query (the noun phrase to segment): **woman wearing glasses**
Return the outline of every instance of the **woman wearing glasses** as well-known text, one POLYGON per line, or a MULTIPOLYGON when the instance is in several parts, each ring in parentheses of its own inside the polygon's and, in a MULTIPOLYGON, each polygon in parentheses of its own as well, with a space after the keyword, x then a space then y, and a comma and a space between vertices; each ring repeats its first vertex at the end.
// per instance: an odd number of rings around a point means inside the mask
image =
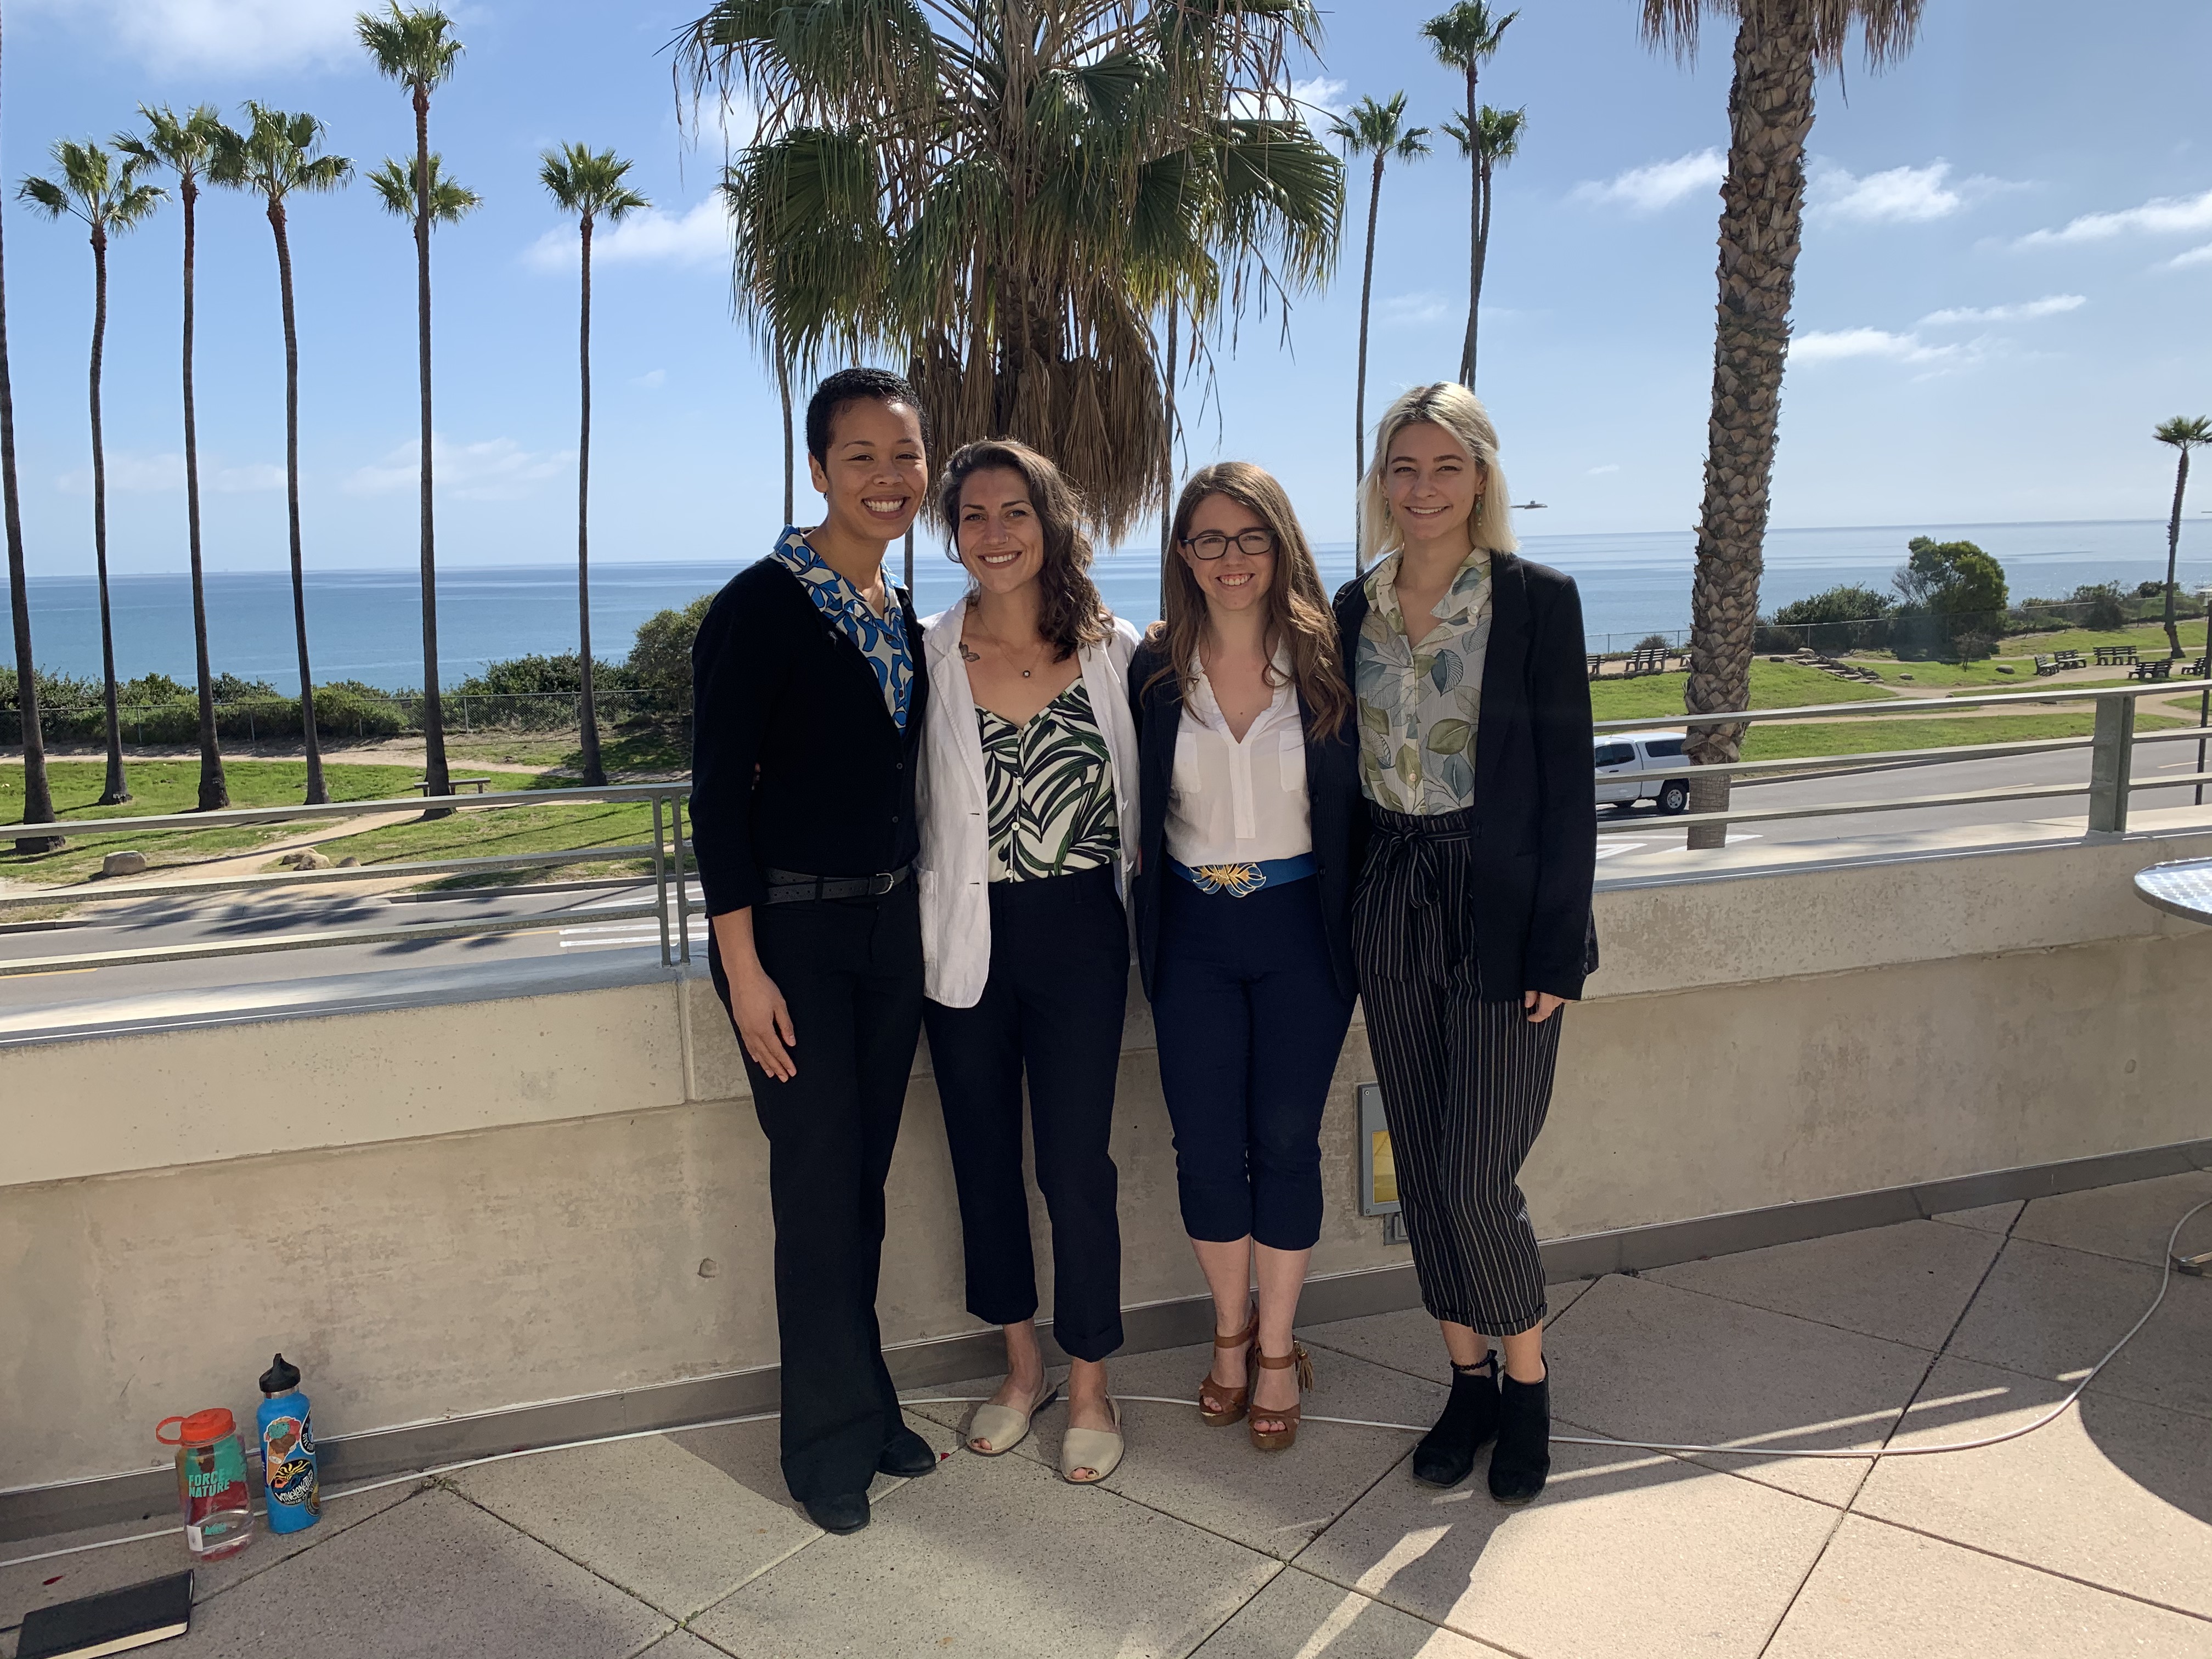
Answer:
POLYGON ((1206 1423, 1218 1427, 1246 1419, 1255 1448, 1280 1450, 1294 1443, 1311 1367, 1292 1334, 1297 1306, 1323 1210, 1318 1140, 1322 1110, 1354 1001, 1348 906, 1364 820, 1358 799, 1358 750, 1336 632, 1310 550, 1281 484, 1256 465, 1227 462, 1201 470, 1184 488, 1173 523, 1163 609, 1129 671, 1140 743, 1140 854, 1133 897, 1140 964, 1153 1009, 1164 1092, 1174 1127, 1182 1217, 1214 1299, 1214 1359, 1197 1397, 1206 1423))
POLYGON ((1028 1433, 1032 1415, 1053 1400, 1033 1320, 1038 1305, 1023 1162, 1023 1094, 1026 1073, 1036 1175, 1050 1216, 1054 1257, 1054 1336, 1073 1360, 1060 1471, 1073 1484, 1091 1484, 1113 1473, 1124 1448, 1103 1362, 1122 1343, 1116 1170, 1108 1150, 1127 988, 1128 931, 1121 899, 1136 805, 1136 740, 1124 689, 1136 633, 1108 612, 1087 572, 1092 556, 1075 494, 1051 462, 1025 444, 1000 440, 966 445, 947 464, 938 499, 971 586, 963 600, 925 624, 925 659, 937 693, 929 708, 921 807, 920 893, 927 997, 924 1012, 962 1213, 969 1312, 1005 1329, 1006 1381, 969 1425, 969 1449, 992 1457, 1012 1450, 1028 1433))
POLYGON ((1362 494, 1363 578, 1344 587, 1335 601, 1343 651, 1352 666, 1373 839, 1355 902, 1354 937, 1368 1030, 1390 1128, 1398 1189, 1425 1306, 1440 1322, 1453 1372, 1448 1407, 1413 1458, 1417 1480, 1455 1486, 1494 1438, 1487 1484, 1500 1503, 1528 1503, 1548 1477, 1548 1389, 1541 1335, 1546 1307, 1542 1261, 1516 1176, 1548 1110, 1565 1000, 1578 999, 1596 957, 1590 919, 1596 844, 1590 713, 1579 599, 1571 578, 1516 557, 1493 424, 1471 391, 1447 382, 1408 392, 1382 417, 1362 494))

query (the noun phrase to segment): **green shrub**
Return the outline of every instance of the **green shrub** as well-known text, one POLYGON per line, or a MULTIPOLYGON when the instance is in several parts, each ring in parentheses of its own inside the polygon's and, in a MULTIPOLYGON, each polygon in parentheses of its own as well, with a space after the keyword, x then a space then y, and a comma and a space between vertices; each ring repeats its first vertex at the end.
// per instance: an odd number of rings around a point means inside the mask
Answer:
POLYGON ((688 718, 692 709, 691 648, 714 596, 704 594, 685 607, 662 611, 641 625, 625 667, 639 690, 652 694, 657 708, 688 718))

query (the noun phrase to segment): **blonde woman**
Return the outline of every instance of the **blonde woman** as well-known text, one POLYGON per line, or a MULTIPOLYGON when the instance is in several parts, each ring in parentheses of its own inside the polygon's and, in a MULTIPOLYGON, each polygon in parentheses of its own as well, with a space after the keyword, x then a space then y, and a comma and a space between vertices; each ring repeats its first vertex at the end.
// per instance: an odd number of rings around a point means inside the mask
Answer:
POLYGON ((1362 493, 1363 577, 1340 590, 1335 606, 1344 656, 1351 666, 1372 839, 1353 905, 1359 988, 1389 1125, 1400 1198, 1426 1308, 1439 1322, 1452 1368, 1450 1401, 1413 1459, 1416 1479, 1445 1487, 1466 1479, 1481 1447, 1495 1440, 1487 1482, 1499 1503, 1528 1503, 1548 1477, 1548 1390, 1542 1343, 1546 1286, 1536 1241, 1516 1176, 1548 1109, 1565 1001, 1578 999, 1596 957, 1590 920, 1596 843, 1590 714, 1579 597, 1570 577, 1516 557, 1494 426, 1467 387, 1443 382, 1408 392, 1382 417, 1362 493))
POLYGON ((1216 1353, 1198 1398, 1206 1422, 1219 1427, 1246 1419, 1254 1446, 1273 1451, 1294 1443, 1311 1366, 1293 1334, 1297 1306, 1323 1211, 1318 1139, 1322 1109, 1354 1002, 1348 903, 1363 828, 1348 688, 1341 673, 1339 641, 1309 546, 1280 483, 1256 465, 1231 462, 1200 470, 1184 488, 1173 522, 1163 612, 1133 662, 1129 681, 1139 726, 1142 806, 1135 909, 1140 965, 1152 1004, 1163 1087, 1174 1129, 1182 1216, 1213 1297, 1216 1353))
POLYGON ((1125 1448, 1104 1361, 1122 1342, 1116 1171, 1109 1147, 1127 987, 1129 938, 1122 897, 1133 848, 1137 744, 1123 686, 1136 631, 1109 613, 1087 571, 1092 555, 1075 493, 1046 457, 1018 441, 968 444, 946 463, 938 499, 971 587, 960 602, 924 624, 927 666, 938 692, 929 708, 921 798, 921 904, 927 1000, 923 1007, 962 1214, 969 1312, 1005 1330, 1006 1380, 969 1424, 969 1449, 992 1457, 1012 1450, 1058 1391, 1047 1374, 1034 1318, 1038 1307, 1023 1152, 1024 1077, 1036 1182, 1049 1214, 1054 1249, 1054 1338, 1072 1359, 1060 1472, 1073 1484, 1092 1484, 1114 1472, 1125 1448))

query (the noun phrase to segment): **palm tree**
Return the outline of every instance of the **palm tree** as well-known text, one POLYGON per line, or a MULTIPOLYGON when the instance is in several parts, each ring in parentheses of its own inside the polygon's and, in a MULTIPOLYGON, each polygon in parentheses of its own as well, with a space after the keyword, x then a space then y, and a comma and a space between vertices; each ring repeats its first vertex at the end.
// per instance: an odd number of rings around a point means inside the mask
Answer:
POLYGON ((1333 266, 1342 204, 1342 166, 1296 117, 1286 54, 1317 37, 1311 0, 1218 0, 1162 7, 1136 0, 1036 0, 987 7, 946 0, 793 8, 782 0, 721 0, 682 33, 679 59, 696 93, 744 94, 764 112, 759 137, 729 169, 738 312, 794 354, 848 332, 891 361, 907 362, 939 443, 1010 435, 1047 448, 1084 493, 1108 539, 1118 541, 1162 488, 1164 401, 1152 319, 1172 298, 1194 331, 1324 283, 1333 266))
MULTIPOLYGON (((1420 33, 1431 42, 1439 62, 1464 74, 1466 104, 1460 137, 1472 155, 1470 137, 1480 132, 1479 76, 1481 65, 1498 51, 1504 33, 1519 15, 1518 10, 1498 16, 1483 0, 1462 0, 1424 25, 1420 33)), ((1470 215, 1470 294, 1459 377, 1462 383, 1472 388, 1475 386, 1479 313, 1486 240, 1486 182, 1480 161, 1471 169, 1470 215)))
POLYGON ((453 222, 479 204, 474 194, 438 179, 437 158, 430 151, 428 124, 431 90, 452 76, 463 46, 451 35, 452 20, 434 6, 404 9, 393 0, 384 15, 363 12, 356 17, 356 34, 380 74, 410 89, 415 125, 416 150, 412 163, 404 173, 392 161, 373 179, 393 213, 412 216, 417 261, 420 514, 420 549, 424 668, 422 719, 425 738, 425 797, 452 793, 445 747, 437 648, 434 507, 430 239, 434 223, 453 222), (397 198, 386 183, 397 183, 402 192, 397 198))
POLYGON ((561 210, 578 216, 580 228, 580 283, 579 349, 580 374, 580 416, 578 525, 580 703, 580 745, 585 785, 596 787, 605 784, 594 701, 588 584, 588 507, 591 421, 591 252, 595 220, 602 216, 611 224, 650 204, 647 198, 621 183, 633 163, 617 158, 611 149, 593 153, 584 144, 571 143, 561 149, 543 152, 540 179, 561 210))
POLYGON ((1401 90, 1385 103, 1364 96, 1346 118, 1334 118, 1331 129, 1352 155, 1371 155, 1370 198, 1367 224, 1360 311, 1355 404, 1355 482, 1364 475, 1364 405, 1373 267, 1380 194, 1387 161, 1393 158, 1408 162, 1430 154, 1427 127, 1405 128, 1403 122, 1407 96, 1401 90))
POLYGON ((94 314, 89 361, 89 392, 94 543, 101 623, 106 773, 100 805, 116 805, 131 799, 122 759, 106 558, 105 466, 101 393, 107 289, 107 251, 111 237, 124 234, 149 218, 166 196, 164 190, 137 179, 135 162, 126 158, 120 163, 95 141, 58 140, 50 150, 62 177, 27 176, 18 194, 51 218, 75 217, 88 226, 94 266, 94 314))
POLYGON ((344 157, 315 154, 324 137, 323 125, 310 114, 285 112, 250 101, 245 106, 250 126, 243 135, 225 127, 220 134, 212 177, 219 184, 254 192, 263 198, 276 248, 286 372, 287 508, 304 751, 307 770, 305 802, 321 805, 329 799, 323 773, 307 629, 300 496, 298 348, 287 202, 295 192, 325 192, 340 188, 352 175, 352 163, 344 157))
MULTIPOLYGON (((1500 110, 1485 104, 1478 112, 1472 131, 1457 118, 1443 124, 1446 133, 1458 142, 1461 152, 1472 164, 1477 205, 1474 238, 1473 290, 1479 295, 1485 278, 1494 201, 1494 172, 1516 156, 1526 129, 1526 109, 1500 110)), ((1466 384, 1472 386, 1478 365, 1479 315, 1471 316, 1470 327, 1463 349, 1466 384)))
MULTIPOLYGON (((2164 628, 2168 638, 2171 657, 2179 658, 2184 654, 2176 623, 2176 580, 2179 549, 2191 448, 2212 444, 2212 417, 2176 417, 2161 423, 2152 434, 2157 441, 2171 446, 2178 452, 2177 477, 2169 525, 2169 560, 2165 589, 2164 628)), ((2212 632, 2208 633, 2207 651, 2212 656, 2212 632)))
MULTIPOLYGON (((1705 10, 1735 20, 1734 76, 1729 99, 1731 138, 1719 225, 1718 295, 1715 373, 1692 606, 1692 669, 1686 690, 1686 712, 1694 716, 1747 708, 1779 404, 1802 232, 1806 143, 1814 118, 1814 81, 1820 70, 1838 65, 1856 23, 1871 67, 1902 57, 1915 39, 1923 0, 1642 0, 1645 40, 1692 53, 1705 10)), ((1686 749, 1694 764, 1726 764, 1739 758, 1743 726, 1693 726, 1686 749)), ((1730 789, 1726 776, 1692 781, 1692 812, 1725 811, 1730 789)), ((1692 848, 1724 845, 1725 825, 1700 825, 1688 833, 1692 848)))
MULTIPOLYGON (((28 603, 15 444, 14 406, 6 329, 3 258, 0 258, 0 517, 4 517, 24 772, 25 799, 22 823, 52 823, 55 817, 43 742, 28 603)), ((38 854, 60 848, 64 838, 52 835, 18 837, 15 845, 21 854, 38 854)))
POLYGON ((167 169, 177 177, 183 224, 182 392, 188 548, 193 616, 200 769, 197 805, 201 811, 218 811, 230 805, 217 738, 207 627, 203 562, 194 372, 196 211, 201 176, 209 170, 216 134, 222 127, 216 109, 202 104, 180 118, 170 107, 139 106, 139 112, 149 129, 144 135, 117 134, 113 148, 142 170, 167 169))

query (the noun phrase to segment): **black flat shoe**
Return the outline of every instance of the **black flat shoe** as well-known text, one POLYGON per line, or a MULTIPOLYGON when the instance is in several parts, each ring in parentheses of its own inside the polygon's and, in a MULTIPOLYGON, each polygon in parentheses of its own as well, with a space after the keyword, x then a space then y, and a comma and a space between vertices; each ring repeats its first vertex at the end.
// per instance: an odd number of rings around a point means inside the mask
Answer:
POLYGON ((1477 1453, 1497 1436, 1500 1414, 1497 1357, 1494 1352, 1477 1367, 1453 1366, 1450 1396, 1441 1418, 1416 1447, 1411 1462, 1414 1480, 1434 1487, 1454 1487, 1471 1474, 1477 1453))
POLYGON ((1499 1428, 1487 1480, 1492 1495, 1500 1504, 1520 1505, 1528 1503, 1544 1489, 1550 1467, 1549 1447, 1548 1374, 1536 1383, 1522 1383, 1508 1375, 1501 1379, 1499 1428))
POLYGON ((910 1429, 902 1429, 886 1443, 879 1455, 877 1468, 881 1474, 912 1479, 929 1473, 936 1468, 939 1460, 935 1452, 920 1435, 910 1429))
POLYGON ((856 1533, 870 1525, 871 1514, 869 1501, 865 1491, 805 1500, 803 1506, 810 1520, 829 1534, 842 1535, 856 1533))

